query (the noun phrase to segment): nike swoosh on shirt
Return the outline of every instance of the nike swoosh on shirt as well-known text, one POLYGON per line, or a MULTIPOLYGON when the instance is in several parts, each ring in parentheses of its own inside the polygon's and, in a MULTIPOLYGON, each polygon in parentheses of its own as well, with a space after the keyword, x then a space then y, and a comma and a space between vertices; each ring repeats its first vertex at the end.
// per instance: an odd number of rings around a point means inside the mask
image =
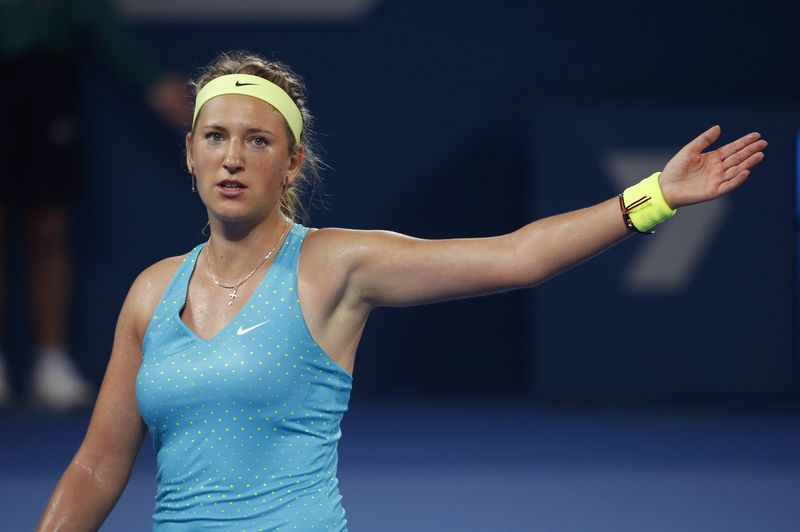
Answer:
POLYGON ((237 331, 237 335, 243 335, 267 323, 271 320, 267 320, 265 321, 257 324, 247 328, 242 328, 241 325, 237 331))

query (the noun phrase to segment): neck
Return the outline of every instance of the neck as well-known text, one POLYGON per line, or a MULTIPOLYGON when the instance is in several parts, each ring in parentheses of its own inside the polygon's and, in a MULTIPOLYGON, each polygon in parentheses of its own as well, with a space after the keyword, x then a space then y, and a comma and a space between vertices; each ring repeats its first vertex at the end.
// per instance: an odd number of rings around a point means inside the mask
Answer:
POLYGON ((250 272, 264 257, 275 246, 272 258, 277 254, 277 249, 280 245, 279 241, 286 231, 287 224, 291 223, 282 213, 277 212, 260 223, 256 224, 229 224, 218 220, 210 219, 209 223, 211 231, 209 250, 214 271, 219 280, 234 281, 250 272))

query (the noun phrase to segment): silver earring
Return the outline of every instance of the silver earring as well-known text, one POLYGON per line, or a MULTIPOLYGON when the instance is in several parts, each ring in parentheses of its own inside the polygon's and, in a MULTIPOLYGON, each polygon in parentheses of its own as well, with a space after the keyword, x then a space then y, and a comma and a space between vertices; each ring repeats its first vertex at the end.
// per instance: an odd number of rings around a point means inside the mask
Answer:
POLYGON ((196 193, 196 177, 193 171, 191 173, 191 189, 192 193, 196 193))

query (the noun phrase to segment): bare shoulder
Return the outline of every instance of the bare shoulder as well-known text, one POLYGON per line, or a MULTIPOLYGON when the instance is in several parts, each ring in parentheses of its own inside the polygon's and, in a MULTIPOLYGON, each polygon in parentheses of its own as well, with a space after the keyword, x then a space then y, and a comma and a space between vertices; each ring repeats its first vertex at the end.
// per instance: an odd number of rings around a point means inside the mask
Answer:
POLYGON ((343 308, 353 310, 360 316, 369 312, 373 305, 364 295, 363 282, 364 272, 376 270, 376 276, 386 278, 381 272, 381 268, 375 265, 381 262, 396 263, 398 255, 403 255, 408 246, 421 240, 390 231, 378 230, 360 230, 336 228, 324 228, 309 231, 302 249, 300 265, 298 273, 301 290, 305 289, 306 296, 315 297, 326 309, 343 308))
POLYGON ((181 255, 164 259, 148 267, 137 276, 130 289, 123 308, 123 313, 134 320, 136 329, 141 339, 153 313, 161 297, 170 281, 187 255, 181 255))
POLYGON ((407 253, 412 246, 419 250, 419 245, 429 241, 386 230, 361 230, 337 228, 325 228, 309 231, 303 249, 302 257, 309 269, 317 271, 325 270, 328 277, 340 274, 349 286, 352 274, 381 262, 393 262, 397 256, 407 253))
POLYGON ((338 228, 323 228, 319 229, 310 229, 306 239, 307 243, 303 246, 309 248, 309 255, 320 256, 322 260, 338 259, 356 261, 373 251, 390 246, 396 246, 405 243, 421 240, 395 232, 383 230, 362 230, 338 228))
POLYGON ((142 296, 155 294, 156 299, 160 296, 184 259, 187 255, 180 255, 182 256, 168 257, 148 267, 138 275, 131 288, 132 294, 135 290, 138 296, 142 296))
POLYGON ((356 232, 351 230, 332 228, 310 228, 303 242, 299 267, 301 280, 322 281, 326 279, 331 282, 330 287, 334 284, 337 277, 343 278, 337 272, 343 273, 346 267, 342 260, 350 254, 349 249, 353 247, 356 232))
POLYGON ((339 228, 310 228, 306 236, 304 246, 316 248, 320 251, 330 249, 334 250, 354 241, 363 231, 339 228))

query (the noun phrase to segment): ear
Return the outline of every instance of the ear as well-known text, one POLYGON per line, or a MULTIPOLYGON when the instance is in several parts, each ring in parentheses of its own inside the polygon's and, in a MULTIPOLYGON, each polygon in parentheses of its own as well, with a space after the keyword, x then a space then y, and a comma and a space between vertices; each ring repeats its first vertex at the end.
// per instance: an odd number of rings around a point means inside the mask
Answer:
POLYGON ((301 145, 299 145, 293 154, 290 154, 289 161, 289 166, 287 170, 288 184, 291 185, 299 174, 302 167, 305 156, 305 148, 301 145))
POLYGON ((190 173, 193 173, 194 165, 192 153, 192 133, 187 131, 185 138, 186 165, 190 173))

